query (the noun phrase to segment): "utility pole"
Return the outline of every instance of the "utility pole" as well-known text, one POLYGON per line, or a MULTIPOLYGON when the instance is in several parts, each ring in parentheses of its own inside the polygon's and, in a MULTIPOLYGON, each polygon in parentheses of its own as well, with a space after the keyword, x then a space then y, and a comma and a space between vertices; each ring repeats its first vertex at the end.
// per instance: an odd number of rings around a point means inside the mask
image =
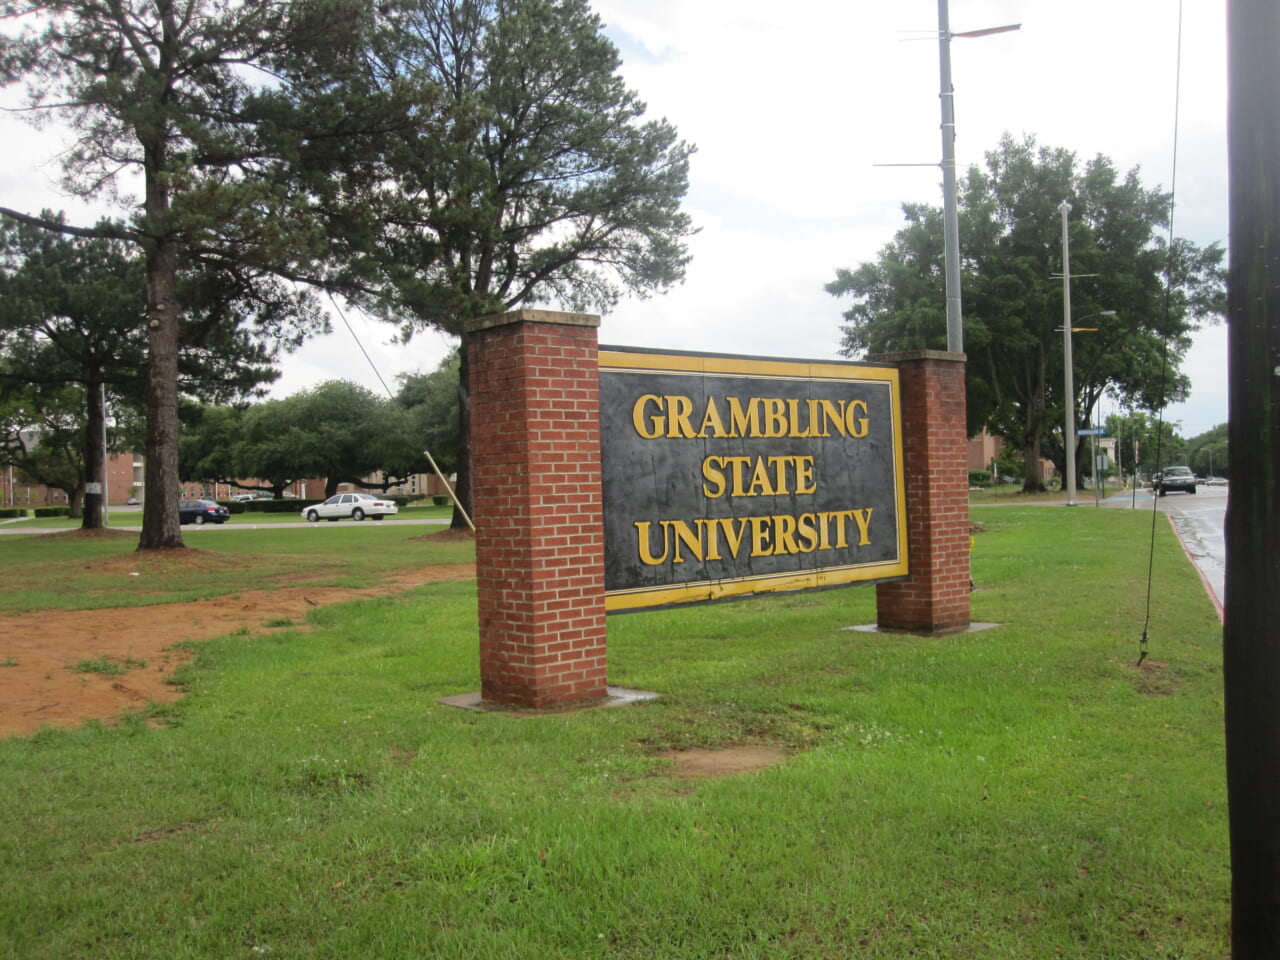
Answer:
POLYGON ((1066 506, 1076 506, 1076 484, 1074 398, 1071 301, 1070 296, 1069 221, 1071 206, 1064 200, 1058 208, 1062 219, 1062 249, 1063 265, 1062 270, 1063 290, 1064 382, 1064 445, 1066 456, 1065 464, 1067 497, 1066 506))
POLYGON ((1280 87, 1280 6, 1272 0, 1227 0, 1229 257, 1227 290, 1229 391, 1228 459, 1231 482, 1225 528, 1226 560, 1223 648, 1228 803, 1230 827, 1232 956, 1239 958, 1280 958, 1280 696, 1280 590, 1275 589, 1280 565, 1280 359, 1280 116, 1274 94, 1280 87))
POLYGON ((951 74, 950 48, 951 34, 949 24, 948 0, 938 0, 942 162, 944 205, 944 253, 947 332, 947 351, 953 353, 963 353, 963 332, 960 285, 957 185, 956 180, 954 91, 951 74))

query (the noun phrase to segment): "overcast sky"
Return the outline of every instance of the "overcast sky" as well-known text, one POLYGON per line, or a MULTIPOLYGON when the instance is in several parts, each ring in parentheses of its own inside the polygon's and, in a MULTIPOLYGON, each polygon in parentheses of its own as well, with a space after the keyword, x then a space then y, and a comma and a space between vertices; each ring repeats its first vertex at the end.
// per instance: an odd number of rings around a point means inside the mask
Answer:
MULTIPOLYGON (((838 357, 842 304, 822 290, 838 268, 871 260, 902 224, 902 201, 942 202, 938 167, 877 167, 894 163, 936 164, 940 155, 937 0, 592 0, 623 57, 623 75, 656 116, 667 117, 698 150, 692 161, 687 209, 701 231, 691 242, 692 260, 684 283, 664 296, 625 303, 603 319, 599 339, 607 344, 809 358, 838 357)), ((1075 151, 1082 160, 1107 154, 1122 171, 1139 166, 1144 186, 1176 189, 1175 232, 1202 245, 1227 240, 1225 0, 1182 0, 1180 109, 1177 105, 1179 0, 950 0, 951 29, 958 32, 1020 22, 1019 32, 952 42, 959 168, 980 162, 1005 131, 1075 151)), ((1226 335, 1222 326, 1201 332, 1184 368, 1193 382, 1192 398, 1165 413, 1188 438, 1226 421, 1226 335)), ((330 378, 347 378, 380 390, 378 378, 339 321, 333 334, 284 359, 278 396, 330 378)), ((432 369, 452 344, 434 332, 420 335, 408 345, 390 345, 390 328, 348 313, 387 383, 399 372, 432 369)), ((12 136, 0 180, 0 196, 10 206, 71 205, 44 197, 56 169, 36 166, 43 153, 14 149, 15 120, 2 118, 0 129, 12 136)))

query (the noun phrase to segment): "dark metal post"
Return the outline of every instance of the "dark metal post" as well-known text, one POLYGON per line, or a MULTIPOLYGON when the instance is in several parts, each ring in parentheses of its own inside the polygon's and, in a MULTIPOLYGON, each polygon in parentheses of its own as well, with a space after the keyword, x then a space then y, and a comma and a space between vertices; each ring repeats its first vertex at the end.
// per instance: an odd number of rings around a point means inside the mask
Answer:
POLYGON ((1280 6, 1272 0, 1228 0, 1229 270, 1228 274, 1229 362, 1229 458, 1231 482, 1226 523, 1226 570, 1224 636, 1224 677, 1232 886, 1232 955, 1238 960, 1280 957, 1280 115, 1274 94, 1280 87, 1280 6))

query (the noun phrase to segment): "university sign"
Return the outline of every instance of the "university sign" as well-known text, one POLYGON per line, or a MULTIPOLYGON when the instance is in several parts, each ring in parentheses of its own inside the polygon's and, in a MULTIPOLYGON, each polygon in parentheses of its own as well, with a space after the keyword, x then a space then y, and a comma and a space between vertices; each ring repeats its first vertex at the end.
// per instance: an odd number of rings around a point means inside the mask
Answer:
POLYGON ((889 580, 908 575, 901 411, 897 368, 853 363, 823 363, 600 348, 599 383, 606 610, 616 612, 770 592, 889 580))
POLYGON ((471 443, 481 690, 467 702, 537 710, 627 699, 627 692, 608 685, 607 614, 778 591, 874 582, 877 629, 937 635, 967 629, 970 614, 969 539, 963 355, 926 351, 886 355, 866 364, 747 358, 598 347, 596 316, 527 309, 477 320, 469 328, 471 443))

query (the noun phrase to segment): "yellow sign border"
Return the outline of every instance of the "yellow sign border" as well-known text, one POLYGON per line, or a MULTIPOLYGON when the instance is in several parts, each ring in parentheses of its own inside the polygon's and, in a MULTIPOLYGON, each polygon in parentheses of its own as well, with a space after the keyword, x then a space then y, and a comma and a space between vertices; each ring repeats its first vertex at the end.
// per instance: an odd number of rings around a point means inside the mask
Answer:
POLYGON ((896 560, 843 565, 804 571, 605 591, 606 613, 619 613, 686 603, 706 602, 758 594, 840 586, 900 578, 909 574, 901 402, 899 373, 896 367, 848 363, 615 350, 603 346, 598 353, 600 370, 614 372, 658 373, 695 376, 746 376, 755 379, 772 379, 886 383, 890 385, 891 431, 893 454, 894 501, 896 506, 896 560))

